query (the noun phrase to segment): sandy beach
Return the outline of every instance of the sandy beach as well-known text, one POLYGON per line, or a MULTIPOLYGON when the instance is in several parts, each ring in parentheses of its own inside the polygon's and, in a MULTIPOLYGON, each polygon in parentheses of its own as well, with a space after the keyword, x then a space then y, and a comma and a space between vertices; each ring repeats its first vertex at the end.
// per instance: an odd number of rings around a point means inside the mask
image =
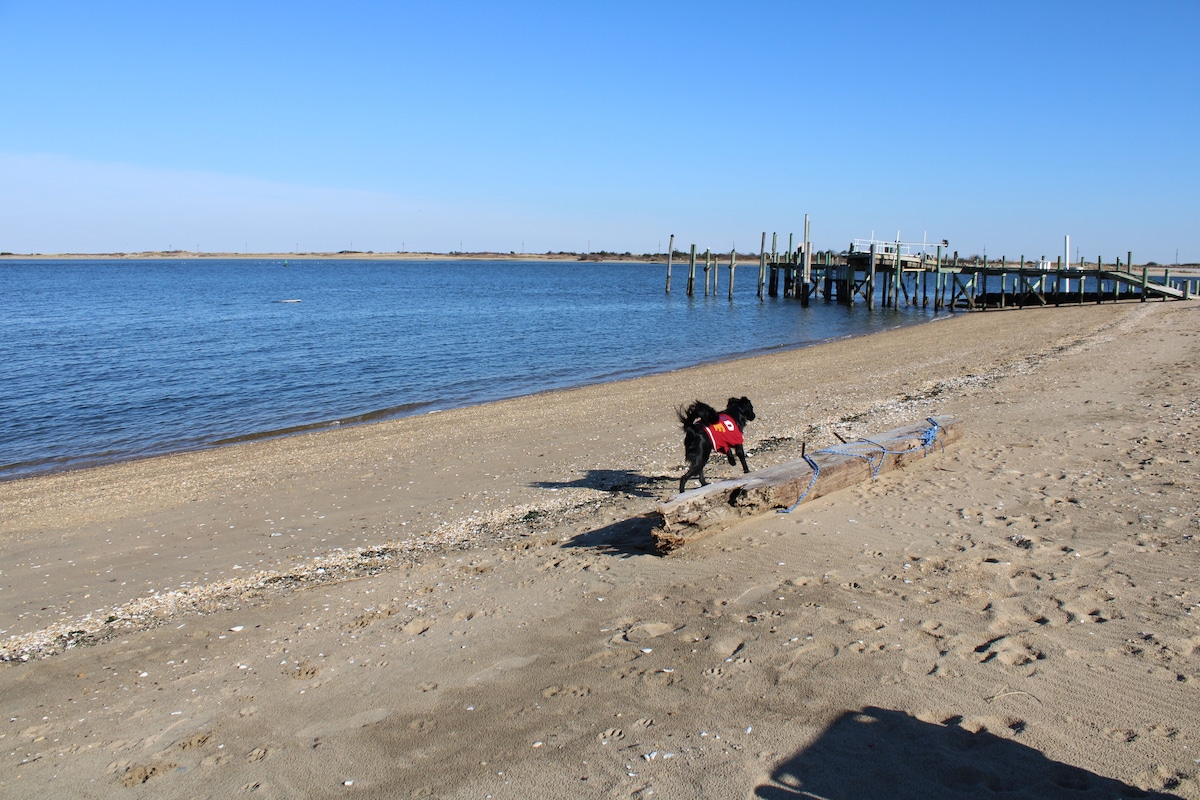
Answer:
MULTIPOLYGON (((1200 304, 1177 302, 962 314, 912 328, 678 372, 345 429, 0 483, 0 797, 742 798, 1200 797, 1200 304), (944 413, 965 420, 964 439, 916 463, 782 514, 757 515, 662 557, 651 547, 656 507, 675 493, 684 458, 675 407, 698 398, 720 406, 732 394, 752 397, 758 417, 745 434, 752 469, 794 460, 808 450, 944 413)), ((713 460, 709 478, 733 477, 734 468, 713 460)))

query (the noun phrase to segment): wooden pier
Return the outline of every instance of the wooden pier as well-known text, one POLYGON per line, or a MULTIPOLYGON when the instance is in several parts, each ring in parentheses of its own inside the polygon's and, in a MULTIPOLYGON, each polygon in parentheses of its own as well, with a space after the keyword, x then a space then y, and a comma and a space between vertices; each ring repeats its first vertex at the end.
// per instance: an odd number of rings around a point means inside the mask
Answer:
MULTIPOLYGON (((1200 296, 1200 272, 1183 273, 1159 266, 1132 266, 1132 252, 1108 266, 1101 258, 1064 265, 1061 255, 1055 262, 1018 260, 1010 263, 1007 258, 961 261, 956 254, 944 256, 940 245, 894 242, 856 241, 845 252, 813 251, 808 242, 808 221, 806 216, 804 241, 797 246, 790 235, 787 251, 778 251, 778 235, 773 235, 769 252, 763 232, 758 278, 758 298, 785 296, 808 306, 814 299, 850 305, 862 302, 870 308, 915 305, 948 311, 1005 309, 1108 302, 1195 299, 1200 296)), ((704 252, 704 295, 717 292, 719 265, 710 251, 704 252)), ((697 251, 693 244, 689 261, 688 294, 696 292, 697 251)), ((732 300, 737 253, 729 254, 728 293, 732 300)), ((666 290, 670 291, 670 257, 666 290)))

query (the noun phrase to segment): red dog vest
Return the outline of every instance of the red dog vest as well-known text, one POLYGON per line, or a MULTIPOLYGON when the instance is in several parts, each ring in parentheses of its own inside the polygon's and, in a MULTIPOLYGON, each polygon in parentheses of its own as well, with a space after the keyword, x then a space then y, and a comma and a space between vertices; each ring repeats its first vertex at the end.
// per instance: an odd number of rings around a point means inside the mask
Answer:
POLYGON ((708 426, 704 429, 716 451, 720 453, 729 453, 733 446, 742 444, 744 440, 743 435, 736 423, 729 415, 721 414, 717 424, 708 426))

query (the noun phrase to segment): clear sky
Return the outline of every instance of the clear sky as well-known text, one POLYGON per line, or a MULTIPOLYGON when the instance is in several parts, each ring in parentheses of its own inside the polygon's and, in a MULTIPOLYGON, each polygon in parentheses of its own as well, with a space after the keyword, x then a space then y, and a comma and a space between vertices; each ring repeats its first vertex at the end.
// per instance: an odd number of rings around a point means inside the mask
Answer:
POLYGON ((815 247, 843 249, 855 238, 949 241, 952 250, 1013 258, 1061 255, 1064 233, 1088 260, 1133 252, 1136 261, 1200 261, 1200 0, 981 2, 325 2, 76 2, 0 0, 0 252, 99 252, 171 249, 248 252, 341 250, 660 251, 674 233, 677 246, 757 251, 761 233, 799 234, 808 213, 815 247))

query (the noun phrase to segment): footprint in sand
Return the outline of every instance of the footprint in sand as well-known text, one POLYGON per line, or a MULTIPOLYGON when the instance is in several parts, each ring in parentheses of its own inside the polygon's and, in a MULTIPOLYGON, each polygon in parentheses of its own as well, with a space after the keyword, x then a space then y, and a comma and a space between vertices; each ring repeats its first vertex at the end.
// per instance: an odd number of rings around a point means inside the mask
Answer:
POLYGON ((918 638, 909 636, 902 640, 904 656, 902 663, 902 670, 907 674, 914 677, 921 677, 938 673, 939 660, 944 653, 926 636, 918 638))
POLYGON ((798 648, 794 653, 788 666, 789 671, 805 671, 812 670, 835 658, 839 652, 839 648, 830 643, 823 643, 813 642, 798 648))
POLYGON ((211 739, 212 733, 202 732, 195 734, 191 737, 180 742, 178 746, 183 750, 188 750, 201 747, 211 739))
POLYGON ((1133 743, 1138 737, 1137 731, 1129 729, 1114 729, 1110 728, 1105 730, 1105 735, 1113 741, 1123 743, 1133 743))
POLYGON ((421 618, 417 618, 410 621, 401 627, 401 631, 406 634, 412 636, 417 636, 429 630, 432 625, 431 621, 421 618))
POLYGON ((125 788, 131 788, 147 782, 152 779, 175 769, 177 765, 172 763, 164 764, 132 765, 121 775, 120 782, 125 788))
POLYGON ((973 651, 975 659, 981 663, 997 662, 1012 667, 1023 667, 1046 657, 1041 651, 1004 636, 997 636, 975 647, 973 651))
POLYGON ((640 642, 659 637, 677 631, 681 626, 660 622, 647 622, 635 626, 629 629, 624 635, 626 640, 630 642, 640 642))
POLYGON ((306 661, 302 661, 294 664, 285 666, 283 670, 284 674, 290 677, 303 680, 315 677, 320 671, 320 667, 313 665, 306 661))
POLYGON ((733 605, 738 606, 754 605, 765 599, 776 596, 780 589, 780 584, 776 583, 770 583, 753 586, 743 591, 738 597, 731 601, 733 605))
POLYGON ((334 719, 308 726, 300 730, 295 734, 297 738, 308 739, 326 738, 332 735, 343 731, 366 727, 378 723, 392 714, 392 709, 378 708, 359 713, 347 718, 334 719))
POLYGON ((499 679, 508 673, 516 671, 535 662, 538 658, 537 654, 529 656, 514 657, 498 661, 489 667, 474 674, 468 679, 468 683, 473 684, 487 683, 499 679))
POLYGON ((606 744, 612 741, 618 741, 624 738, 624 732, 618 728, 609 728, 597 736, 598 740, 602 744, 606 744))

